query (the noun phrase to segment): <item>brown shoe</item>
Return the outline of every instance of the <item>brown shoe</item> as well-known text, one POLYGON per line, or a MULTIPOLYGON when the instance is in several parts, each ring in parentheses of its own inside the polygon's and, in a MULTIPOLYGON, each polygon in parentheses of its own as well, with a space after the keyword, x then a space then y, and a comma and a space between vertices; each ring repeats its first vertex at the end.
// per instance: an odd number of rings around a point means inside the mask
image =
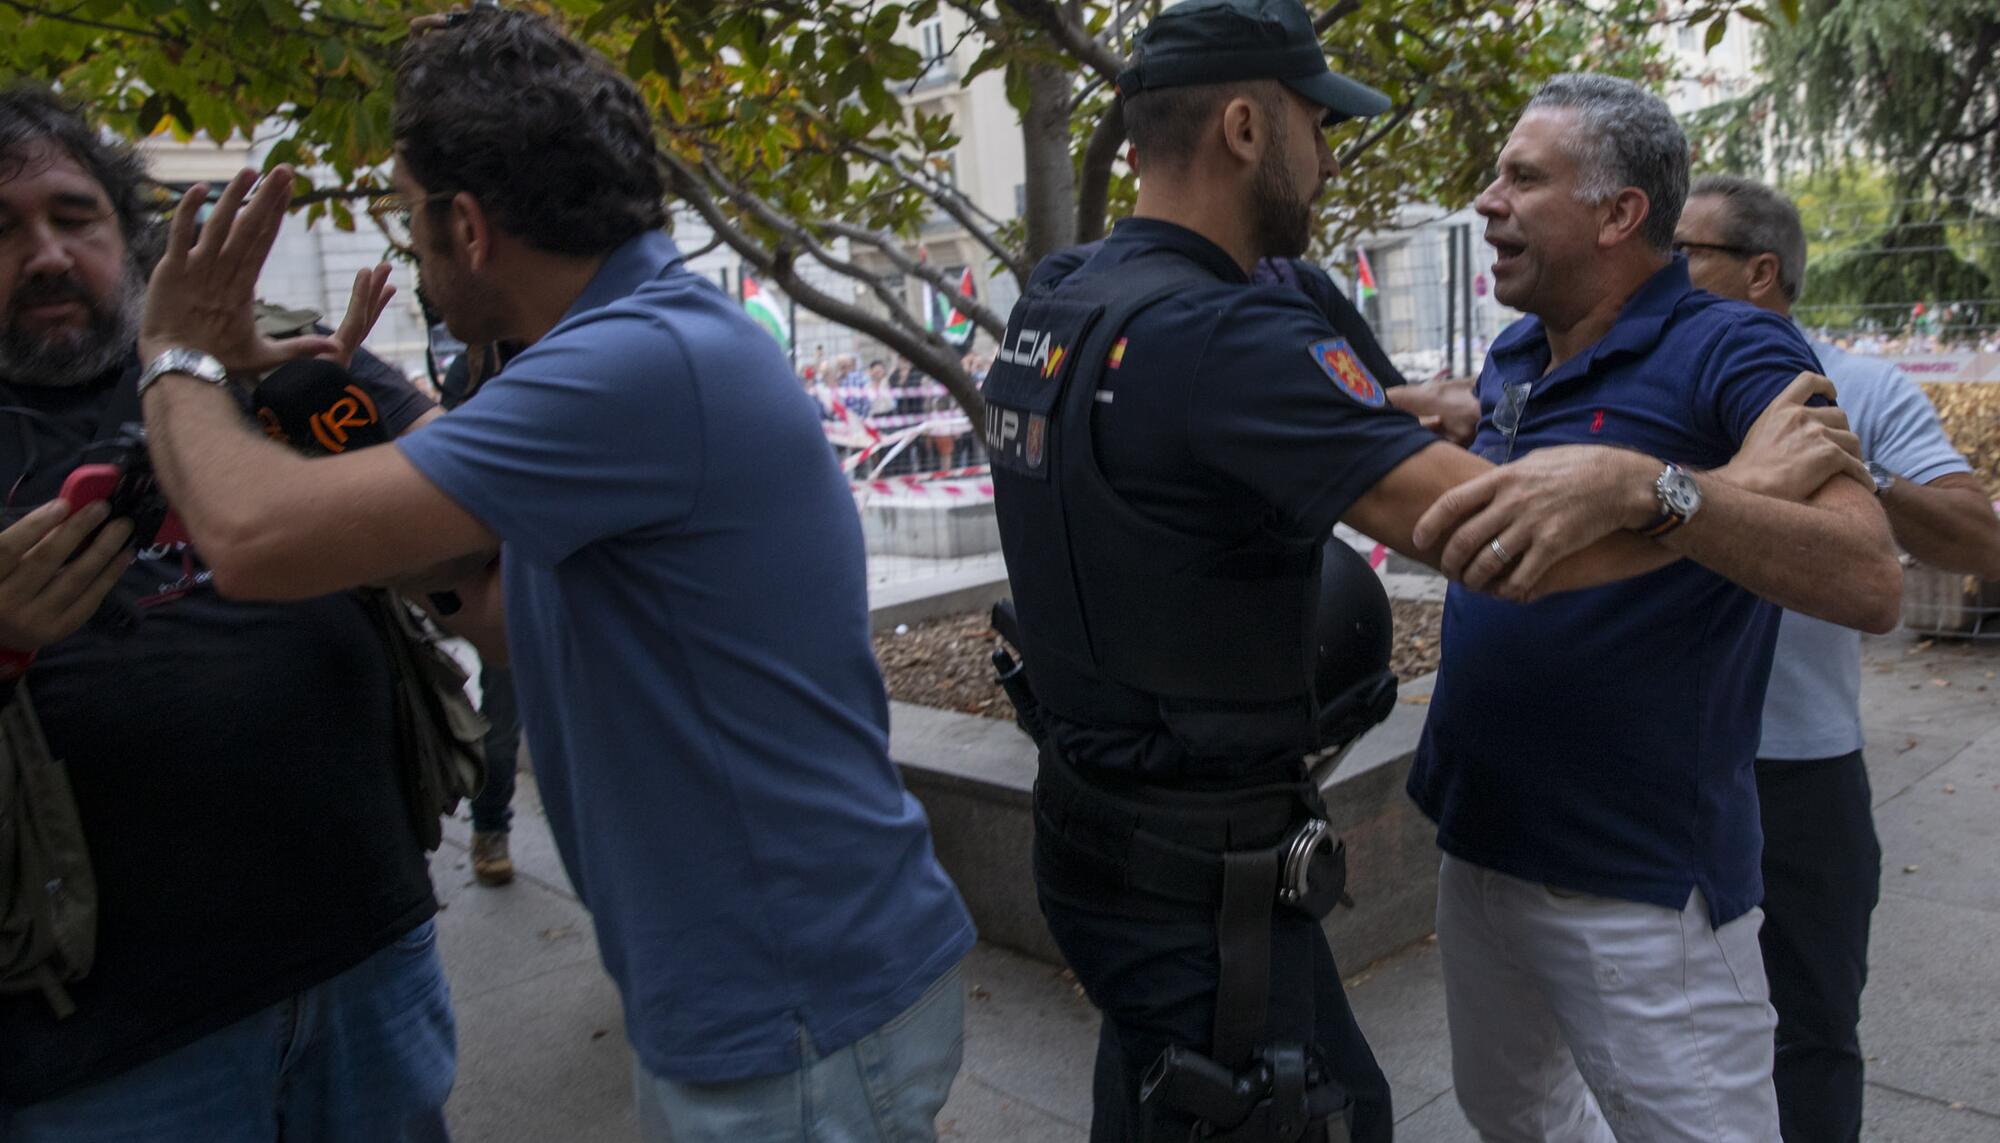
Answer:
POLYGON ((510 883, 514 876, 514 868, 509 853, 508 832, 477 832, 473 834, 471 852, 474 875, 480 884, 488 886, 498 886, 510 883))

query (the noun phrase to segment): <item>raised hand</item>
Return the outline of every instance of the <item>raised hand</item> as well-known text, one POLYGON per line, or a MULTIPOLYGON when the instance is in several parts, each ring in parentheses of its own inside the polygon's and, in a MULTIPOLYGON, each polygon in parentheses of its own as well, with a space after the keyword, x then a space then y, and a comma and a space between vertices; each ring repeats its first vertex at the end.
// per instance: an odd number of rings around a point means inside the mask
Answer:
POLYGON ((185 348, 211 354, 232 374, 256 375, 295 359, 341 351, 335 337, 307 336, 278 340, 261 334, 256 326, 254 310, 256 282, 282 224, 292 185, 291 169, 279 165, 259 182, 254 171, 246 169, 232 179, 196 238, 198 214, 209 188, 197 183, 182 198, 172 215, 164 254, 149 283, 138 347, 143 361, 149 361, 168 348, 185 348))
POLYGON ((317 355, 344 368, 349 366, 355 353, 379 319, 388 302, 396 294, 396 287, 388 281, 391 268, 387 262, 357 272, 347 311, 333 338, 338 345, 337 350, 317 355))

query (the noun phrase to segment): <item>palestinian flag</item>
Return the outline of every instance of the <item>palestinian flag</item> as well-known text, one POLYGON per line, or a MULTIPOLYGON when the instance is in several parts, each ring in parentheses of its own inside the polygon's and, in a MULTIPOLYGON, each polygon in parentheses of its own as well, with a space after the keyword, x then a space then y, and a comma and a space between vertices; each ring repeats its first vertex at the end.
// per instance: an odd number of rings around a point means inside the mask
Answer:
POLYGON ((1357 277, 1357 305, 1364 306, 1368 300, 1377 296, 1379 292, 1366 251, 1356 247, 1358 264, 1357 277))
MULTIPOLYGON (((954 306, 948 305, 942 295, 937 295, 937 312, 946 314, 937 327, 944 338, 963 353, 971 346, 975 333, 974 322, 954 306)), ((963 272, 959 286, 959 293, 966 298, 976 298, 973 274, 968 266, 963 272)))
POLYGON ((789 331, 785 317, 774 296, 758 284, 754 278, 745 273, 742 278, 742 303, 747 315, 775 338, 781 349, 789 349, 789 331))

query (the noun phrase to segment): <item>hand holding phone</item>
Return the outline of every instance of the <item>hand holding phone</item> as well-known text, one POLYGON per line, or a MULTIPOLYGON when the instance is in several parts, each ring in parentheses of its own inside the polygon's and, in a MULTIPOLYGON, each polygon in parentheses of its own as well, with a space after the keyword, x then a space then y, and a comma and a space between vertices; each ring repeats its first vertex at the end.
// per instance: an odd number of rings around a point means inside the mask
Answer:
POLYGON ((131 521, 109 519, 109 507, 94 501, 72 511, 61 498, 44 504, 0 532, 0 647, 16 652, 33 652, 76 631, 97 609, 131 562, 131 521))

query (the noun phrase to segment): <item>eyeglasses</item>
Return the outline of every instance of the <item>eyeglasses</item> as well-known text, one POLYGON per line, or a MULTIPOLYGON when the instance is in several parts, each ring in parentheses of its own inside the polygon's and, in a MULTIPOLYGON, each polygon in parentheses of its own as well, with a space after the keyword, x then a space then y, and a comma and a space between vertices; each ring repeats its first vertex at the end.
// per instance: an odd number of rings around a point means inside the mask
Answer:
POLYGON ((1504 444, 1496 446, 1490 445, 1481 450, 1481 456, 1496 464, 1504 464, 1510 461, 1525 408, 1533 386, 1532 380, 1503 385, 1501 398, 1492 416, 1493 425, 1504 436, 1504 444))
POLYGON ((425 196, 415 204, 411 204, 400 195, 390 194, 377 197, 368 202, 367 211, 396 251, 413 259, 416 254, 413 237, 412 220, 414 207, 451 199, 457 192, 435 192, 425 196))
POLYGON ((1673 253, 1685 255, 1691 250, 1710 250, 1729 254, 1743 258, 1753 257, 1765 251, 1737 245, 1675 240, 1672 244, 1673 253))

